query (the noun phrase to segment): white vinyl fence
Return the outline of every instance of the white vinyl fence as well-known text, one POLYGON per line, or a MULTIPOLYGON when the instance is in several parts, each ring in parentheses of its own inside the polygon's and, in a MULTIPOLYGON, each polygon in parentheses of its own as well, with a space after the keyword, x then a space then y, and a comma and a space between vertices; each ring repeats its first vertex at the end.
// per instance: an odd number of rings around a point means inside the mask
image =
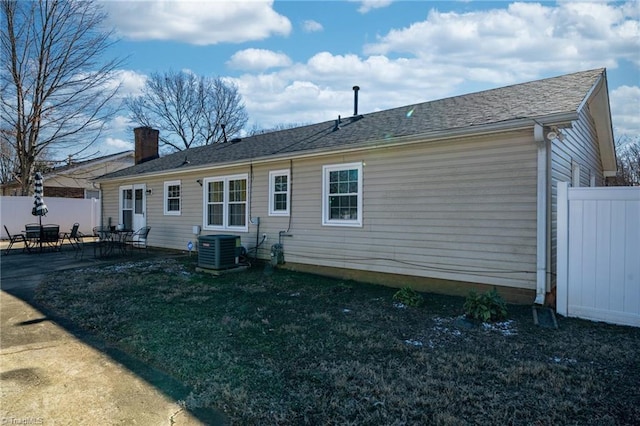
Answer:
MULTIPOLYGON (((101 224, 100 199, 77 199, 52 197, 47 198, 45 193, 44 201, 49 211, 46 216, 42 217, 42 224, 59 224, 61 232, 69 231, 76 221, 80 224, 79 231, 85 234, 92 235, 92 228, 101 224)), ((15 234, 20 233, 28 223, 39 223, 39 218, 31 214, 34 203, 34 197, 18 196, 1 196, 0 201, 0 222, 7 227, 10 233, 15 234)), ((8 239, 4 227, 0 227, 2 239, 8 239)))
POLYGON ((562 315, 631 326, 640 326, 640 187, 571 188, 564 182, 558 184, 558 219, 557 312, 562 315))

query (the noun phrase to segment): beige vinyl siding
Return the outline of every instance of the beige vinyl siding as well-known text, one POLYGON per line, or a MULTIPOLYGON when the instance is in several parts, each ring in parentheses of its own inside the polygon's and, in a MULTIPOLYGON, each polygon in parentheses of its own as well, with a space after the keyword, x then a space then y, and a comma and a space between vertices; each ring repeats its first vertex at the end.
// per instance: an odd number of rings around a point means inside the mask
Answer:
MULTIPOLYGON (((203 189, 197 181, 204 178, 249 172, 249 167, 227 169, 220 171, 190 173, 182 175, 167 175, 166 178, 158 177, 113 183, 102 184, 104 197, 103 204, 103 219, 106 226, 108 217, 112 217, 112 224, 118 223, 119 213, 119 187, 128 185, 145 183, 147 190, 151 189, 152 193, 146 196, 146 224, 151 227, 148 240, 150 246, 182 250, 187 250, 187 244, 190 240, 194 245, 194 251, 197 244, 197 236, 193 234, 193 226, 198 225, 203 228, 203 189), (164 215, 164 181, 181 180, 181 215, 164 215)), ((240 235, 244 244, 249 243, 249 234, 244 232, 208 231, 202 231, 201 235, 218 234, 231 234, 240 235)))
MULTIPOLYGON (((528 288, 535 288, 536 218, 536 149, 530 133, 502 139, 481 138, 374 150, 365 152, 293 161, 292 180, 293 200, 289 236, 282 239, 286 262, 309 264, 528 288), (322 226, 322 166, 360 161, 364 162, 363 228, 322 226)), ((269 243, 277 242, 278 231, 288 230, 288 218, 279 218, 280 227, 274 229, 274 217, 262 222, 261 232, 269 234, 269 243)), ((270 244, 266 244, 260 252, 261 257, 267 258, 270 244)), ((258 208, 265 214, 267 206, 254 203, 254 214, 258 208)))
POLYGON ((112 225, 117 225, 119 216, 118 213, 118 203, 119 201, 118 184, 110 183, 102 183, 100 186, 102 196, 100 201, 102 206, 102 217, 103 225, 108 225, 110 217, 112 221, 112 225))
MULTIPOLYGON (((258 251, 259 258, 269 260, 271 246, 281 240, 287 263, 304 264, 498 285, 528 289, 535 289, 536 251, 536 147, 531 131, 490 136, 388 147, 350 153, 259 163, 251 165, 148 179, 144 182, 153 192, 147 199, 147 223, 152 229, 148 239, 151 246, 185 250, 188 241, 196 241, 191 226, 203 224, 203 192, 196 179, 242 173, 249 174, 250 218, 260 218, 260 225, 249 224, 248 233, 202 231, 206 234, 222 233, 240 235, 244 246, 251 250, 264 233, 268 238, 258 251), (363 227, 322 226, 322 166, 363 162, 363 227), (269 171, 286 169, 291 171, 290 216, 268 216, 269 171), (180 178, 182 187, 181 216, 163 216, 163 182, 180 178), (279 233, 287 231, 290 235, 279 238, 279 233)), ((104 217, 118 217, 118 187, 130 182, 104 184, 104 217)))
POLYGON ((572 182, 572 165, 577 163, 580 167, 580 186, 585 187, 590 186, 590 177, 594 175, 596 186, 602 186, 604 181, 603 172, 595 124, 588 110, 588 104, 579 112, 579 119, 572 123, 572 128, 562 129, 563 140, 558 139, 551 141, 551 196, 550 261, 551 267, 550 286, 554 288, 557 265, 557 182, 572 182))

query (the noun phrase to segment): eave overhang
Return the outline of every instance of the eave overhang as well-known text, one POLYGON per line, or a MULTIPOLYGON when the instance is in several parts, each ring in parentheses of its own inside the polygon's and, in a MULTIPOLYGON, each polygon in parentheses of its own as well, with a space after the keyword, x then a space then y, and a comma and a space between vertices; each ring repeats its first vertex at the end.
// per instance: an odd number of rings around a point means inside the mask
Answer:
POLYGON ((579 111, 586 107, 594 121, 597 132, 597 136, 604 176, 615 176, 617 171, 615 143, 613 132, 606 72, 604 72, 598 80, 579 109, 579 111))

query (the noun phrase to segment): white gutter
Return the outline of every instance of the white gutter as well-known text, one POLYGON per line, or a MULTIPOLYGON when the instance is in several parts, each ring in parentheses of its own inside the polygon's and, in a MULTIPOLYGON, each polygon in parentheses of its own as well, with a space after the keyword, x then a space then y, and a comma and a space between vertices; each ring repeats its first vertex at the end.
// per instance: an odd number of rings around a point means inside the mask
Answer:
POLYGON ((547 160, 547 153, 548 147, 543 126, 537 123, 534 126, 534 139, 537 144, 537 239, 536 237, 537 245, 536 255, 537 259, 536 276, 536 297, 534 303, 538 305, 543 305, 546 293, 547 261, 547 160))

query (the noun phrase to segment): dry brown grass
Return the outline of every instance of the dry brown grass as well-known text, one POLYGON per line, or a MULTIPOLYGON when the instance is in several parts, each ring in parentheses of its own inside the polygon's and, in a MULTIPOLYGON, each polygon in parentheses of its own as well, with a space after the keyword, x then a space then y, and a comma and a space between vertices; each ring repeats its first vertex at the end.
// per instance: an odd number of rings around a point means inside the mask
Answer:
POLYGON ((424 294, 425 303, 418 308, 398 308, 393 301, 394 289, 283 271, 265 274, 259 269, 217 278, 195 272, 193 261, 164 261, 160 263, 146 262, 118 266, 118 271, 88 270, 62 272, 50 277, 38 290, 38 301, 120 348, 160 368, 192 388, 186 407, 212 407, 225 412, 233 424, 382 424, 389 425, 420 424, 634 424, 640 417, 640 329, 562 318, 558 331, 534 326, 530 307, 509 306, 509 322, 467 329, 459 324, 464 298, 424 294))

